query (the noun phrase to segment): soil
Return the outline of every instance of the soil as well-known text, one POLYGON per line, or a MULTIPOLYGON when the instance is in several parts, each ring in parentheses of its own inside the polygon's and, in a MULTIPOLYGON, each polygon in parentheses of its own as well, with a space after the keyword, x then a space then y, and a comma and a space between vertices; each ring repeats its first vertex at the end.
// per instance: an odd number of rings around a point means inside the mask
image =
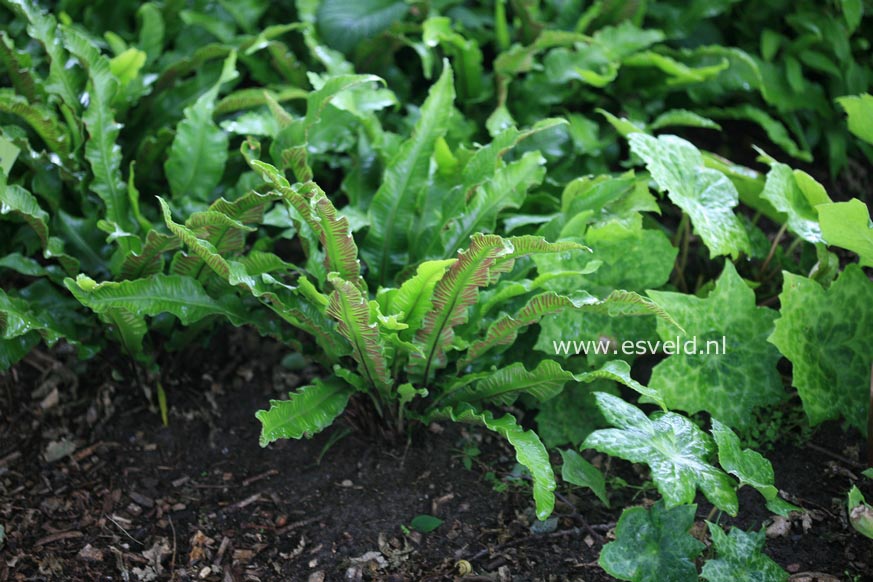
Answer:
MULTIPOLYGON (((471 567, 464 581, 612 581, 596 562, 601 548, 609 539, 622 506, 651 503, 654 495, 628 488, 611 491, 613 509, 606 509, 587 491, 563 491, 554 530, 533 534, 532 504, 526 483, 505 479, 514 471, 514 455, 502 441, 482 432, 453 426, 433 426, 408 446, 390 447, 353 435, 327 431, 311 440, 286 442, 260 449, 254 412, 282 391, 306 381, 313 369, 291 371, 281 365, 283 349, 244 330, 215 339, 211 347, 191 349, 161 362, 170 409, 168 427, 136 383, 124 358, 108 356, 83 368, 69 350, 36 351, 0 380, 0 522, 7 536, 0 552, 0 580, 96 580, 323 581, 346 580, 435 581, 460 579, 460 568, 471 567), (444 522, 430 534, 411 531, 408 526, 419 513, 437 516, 444 522)), ((873 543, 847 527, 843 497, 853 482, 862 486, 859 439, 835 426, 825 426, 807 445, 779 444, 771 454, 779 487, 808 512, 785 522, 774 522, 756 492, 742 490, 739 525, 746 528, 770 527, 766 552, 790 572, 794 581, 873 580, 873 543)), ((634 484, 643 483, 641 468, 615 461, 603 469, 634 484)), ((697 507, 701 527, 711 508, 703 502, 697 507)), ((861 487, 872 500, 871 487, 861 487)))

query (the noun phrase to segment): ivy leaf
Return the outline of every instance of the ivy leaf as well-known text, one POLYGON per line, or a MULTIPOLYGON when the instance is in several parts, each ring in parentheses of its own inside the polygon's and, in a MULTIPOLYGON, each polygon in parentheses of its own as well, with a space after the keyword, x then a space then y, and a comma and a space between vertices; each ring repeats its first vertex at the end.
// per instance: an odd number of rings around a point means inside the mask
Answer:
POLYGON ((771 464, 765 457, 750 449, 742 449, 739 437, 726 425, 713 418, 712 423, 712 433, 718 447, 718 456, 721 467, 726 471, 739 479, 741 485, 749 485, 756 489, 766 500, 768 509, 779 515, 787 516, 790 512, 799 509, 778 497, 778 490, 774 484, 774 472, 771 464))
POLYGON ((745 580, 759 582, 786 582, 790 576, 778 564, 762 552, 766 539, 764 530, 754 533, 748 533, 736 527, 732 528, 729 534, 725 533, 719 525, 707 522, 717 558, 707 561, 702 570, 701 577, 711 582, 734 582, 738 580, 745 580))
POLYGON ((673 353, 654 368, 649 384, 660 391, 668 407, 692 413, 705 410, 733 427, 746 427, 752 420, 752 409, 778 403, 785 396, 781 378, 776 366, 781 355, 767 341, 777 314, 772 309, 756 307, 754 293, 737 273, 732 263, 728 261, 710 296, 704 299, 692 295, 668 292, 650 291, 649 295, 658 305, 673 316, 686 333, 678 333, 675 328, 658 322, 658 333, 665 342, 673 342, 673 353), (726 353, 705 353, 707 349, 716 348, 726 353), (675 345, 678 340, 683 346, 682 351, 675 345), (687 348, 696 353, 685 353, 687 348))
POLYGON ((731 515, 737 515, 738 503, 733 480, 724 472, 709 464, 708 459, 716 450, 710 437, 688 419, 675 413, 669 412, 651 420, 638 408, 617 397, 604 393, 595 393, 597 404, 607 421, 617 428, 597 430, 587 437, 581 448, 592 448, 604 453, 636 463, 646 464, 650 467, 653 481, 663 497, 668 508, 693 502, 698 487, 716 507, 731 515))
POLYGON ((643 159, 654 180, 662 190, 666 191, 670 200, 688 214, 696 231, 710 251, 710 256, 727 255, 737 258, 741 252, 749 253, 751 249, 747 233, 732 209, 739 203, 737 189, 723 173, 705 166, 703 156, 697 148, 687 141, 676 136, 666 135, 656 138, 640 133, 634 133, 629 136, 630 149, 643 159))
POLYGON ((868 206, 857 198, 846 202, 824 204, 817 206, 819 218, 823 235, 828 244, 844 248, 858 254, 861 266, 873 267, 873 235, 868 206))
POLYGON ((688 533, 694 522, 697 506, 692 504, 668 508, 663 501, 658 501, 649 511, 640 506, 623 510, 615 530, 616 540, 604 546, 599 559, 600 566, 609 574, 619 579, 634 582, 697 582, 698 576, 694 560, 705 548, 704 544, 688 533))
POLYGON ((589 488, 608 509, 610 505, 607 495, 604 476, 598 469, 573 450, 560 450, 563 459, 562 472, 562 478, 565 482, 582 487, 589 488))
POLYGON ((873 359, 873 285, 858 264, 850 264, 833 284, 826 290, 818 282, 790 273, 784 273, 783 291, 780 295, 781 317, 775 322, 775 330, 769 339, 791 362, 793 367, 793 384, 797 389, 810 422, 814 426, 826 420, 844 416, 851 425, 866 433, 870 375, 870 364, 873 359))

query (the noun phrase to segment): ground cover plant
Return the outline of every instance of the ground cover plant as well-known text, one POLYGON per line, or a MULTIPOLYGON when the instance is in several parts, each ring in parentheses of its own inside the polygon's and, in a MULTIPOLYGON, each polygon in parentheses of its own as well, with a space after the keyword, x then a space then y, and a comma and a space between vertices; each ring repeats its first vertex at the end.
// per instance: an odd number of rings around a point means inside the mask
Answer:
MULTIPOLYGON (((277 441, 321 438, 320 463, 355 437, 405 460, 409 447, 427 446, 446 425, 459 422, 465 470, 482 470, 494 494, 527 498, 529 536, 445 560, 440 566, 410 565, 408 545, 439 534, 438 505, 396 528, 402 539, 365 559, 334 555, 329 577, 448 576, 502 568, 482 559, 506 547, 582 535, 597 553, 583 566, 610 580, 787 580, 798 564, 771 554, 767 542, 829 510, 843 546, 866 547, 869 482, 857 474, 872 461, 869 437, 873 355, 873 232, 867 205, 873 147, 870 40, 863 33, 871 8, 864 1, 776 3, 755 11, 749 2, 437 2, 369 1, 80 3, 1 0, 0 10, 0 373, 18 391, 34 358, 69 357, 72 379, 109 366, 137 406, 150 407, 155 427, 187 420, 179 378, 206 375, 185 355, 226 340, 231 328, 245 328, 281 353, 286 383, 262 374, 257 412, 240 421, 259 430, 259 444, 278 467, 289 449, 277 441), (846 464, 837 506, 812 505, 773 469, 788 444, 814 446, 815 431, 832 430, 848 448, 824 452, 846 464), (499 477, 480 457, 480 428, 504 438, 512 467, 499 477), (581 504, 616 513, 600 530, 587 520, 581 504)), ((0 454, 0 546, 3 577, 52 569, 24 547, 31 515, 10 499, 23 490, 5 464, 27 461, 11 436, 13 418, 29 414, 8 388, 0 454)), ((130 552, 85 559, 122 575, 245 579, 239 559, 209 561, 189 541, 187 574, 176 569, 175 525, 172 552, 142 547, 136 572, 126 565, 130 552)), ((76 394, 33 386, 41 410, 76 406, 76 394)), ((66 437, 38 453, 45 467, 82 454, 66 437)), ((297 559, 301 551, 278 553, 278 572, 298 577, 319 571, 297 559)), ((848 565, 828 574, 863 580, 873 567, 847 550, 848 565)), ((511 564, 521 579, 547 579, 531 562, 511 564)), ((84 430, 105 430, 91 404, 84 430)), ((79 537, 34 539, 37 547, 79 537)))

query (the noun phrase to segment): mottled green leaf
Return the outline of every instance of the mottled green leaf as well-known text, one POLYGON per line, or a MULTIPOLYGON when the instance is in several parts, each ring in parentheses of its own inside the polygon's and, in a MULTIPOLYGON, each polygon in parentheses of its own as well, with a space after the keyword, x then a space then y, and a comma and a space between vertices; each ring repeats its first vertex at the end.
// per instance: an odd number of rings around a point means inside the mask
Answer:
POLYGON ((793 365, 793 384, 797 389, 811 425, 816 425, 826 420, 843 417, 854 427, 866 433, 869 399, 871 363, 873 357, 873 284, 859 266, 851 263, 827 290, 817 282, 791 273, 784 273, 783 291, 780 295, 781 311, 770 340, 793 365))
POLYGON ((748 533, 734 526, 727 535, 718 524, 707 522, 715 551, 716 557, 707 561, 703 567, 701 577, 710 582, 734 582, 740 580, 760 582, 786 582, 789 578, 788 573, 762 551, 766 540, 765 532, 748 533))
POLYGON ((653 369, 650 385, 660 391, 668 407, 692 413, 704 410, 733 427, 749 427, 754 418, 753 409, 776 404, 785 397, 781 378, 776 366, 781 356, 767 340, 777 314, 773 309, 756 307, 755 295, 738 274, 732 263, 728 261, 711 294, 705 299, 693 295, 650 290, 649 295, 658 305, 674 317, 685 333, 659 322, 658 333, 664 342, 673 342, 672 347, 662 346, 669 355, 653 369))
POLYGON ((689 531, 694 523, 697 506, 692 504, 670 508, 663 501, 659 501, 649 511, 642 507, 633 507, 624 510, 617 524, 615 534, 617 540, 604 546, 599 559, 600 566, 610 575, 622 580, 634 582, 696 582, 698 578, 695 560, 705 547, 703 543, 690 535, 689 531))
POLYGON ((755 451, 742 448, 739 437, 726 425, 713 418, 712 423, 712 433, 718 448, 719 463, 725 471, 737 477, 741 485, 748 485, 756 489, 766 500, 768 509, 780 515, 786 516, 793 510, 799 510, 795 506, 779 498, 777 489, 774 484, 774 473, 771 463, 764 457, 755 451))
POLYGON ((709 463, 709 459, 716 450, 710 437, 688 419, 675 413, 668 412, 651 420, 639 409, 614 396, 597 392, 596 397, 599 408, 608 422, 617 428, 597 430, 587 437, 581 448, 591 448, 636 463, 648 464, 653 480, 668 508, 694 502, 697 487, 717 507, 731 515, 737 515, 738 503, 733 480, 726 474, 709 463))

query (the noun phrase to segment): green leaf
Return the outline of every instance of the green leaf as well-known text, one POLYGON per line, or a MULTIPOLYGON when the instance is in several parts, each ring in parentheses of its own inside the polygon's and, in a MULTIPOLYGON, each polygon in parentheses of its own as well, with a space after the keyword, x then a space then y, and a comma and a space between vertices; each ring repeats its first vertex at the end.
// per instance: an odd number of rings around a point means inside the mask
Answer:
POLYGON ((494 232, 498 215, 507 208, 517 209, 523 203, 529 189, 540 184, 545 176, 545 160, 539 152, 528 152, 519 159, 496 171, 493 177, 478 187, 461 215, 451 220, 442 235, 444 253, 450 256, 465 245, 474 232, 494 232))
POLYGON ((722 130, 721 126, 717 123, 692 111, 681 109, 673 109, 663 113, 653 120, 649 125, 649 129, 653 131, 666 127, 679 126, 704 128, 709 129, 722 130))
POLYGON ((853 199, 847 202, 828 203, 817 206, 822 233, 828 244, 848 249, 858 255, 861 266, 873 267, 873 230, 867 205, 858 199, 853 199))
POLYGON ((703 543, 691 536, 689 532, 694 523, 697 505, 681 505, 671 508, 660 500, 649 511, 642 507, 632 507, 623 511, 615 530, 616 541, 604 545, 598 563, 608 574, 622 580, 637 582, 696 582, 698 578, 695 560, 705 547, 703 543))
POLYGON ((607 495, 604 476, 598 469, 573 450, 560 450, 563 461, 562 468, 562 479, 566 482, 581 487, 589 488, 608 509, 610 505, 607 495))
POLYGON ((540 402, 546 401, 560 393, 567 381, 573 379, 573 374, 562 369, 559 364, 551 360, 542 360, 535 369, 528 371, 522 362, 516 362, 504 368, 491 372, 483 379, 475 382, 472 386, 462 380, 462 388, 446 394, 449 404, 463 402, 479 404, 486 402, 507 406, 512 404, 521 394, 527 394, 540 402))
POLYGON ((140 253, 132 252, 124 258, 120 268, 119 275, 121 279, 133 280, 150 276, 162 272, 164 263, 164 253, 178 249, 181 243, 177 237, 164 234, 156 230, 149 230, 140 253))
POLYGON ((427 182, 431 158, 437 140, 446 133, 455 94, 451 67, 445 62, 443 74, 432 88, 421 110, 421 115, 410 137, 399 148, 387 166, 381 184, 368 209, 370 227, 362 249, 363 255, 374 272, 374 278, 383 283, 391 278, 401 265, 406 264, 414 224, 417 201, 427 182))
POLYGON ((762 530, 756 533, 748 533, 736 527, 732 527, 729 534, 725 534, 721 526, 707 521, 717 558, 708 560, 703 566, 701 577, 711 582, 733 582, 739 580, 747 580, 759 582, 786 582, 790 577, 780 566, 762 551, 766 540, 765 532, 762 530))
POLYGON ((458 252, 458 260, 451 265, 446 273, 435 285, 432 300, 432 309, 426 314, 423 325, 416 335, 416 344, 422 348, 423 356, 414 354, 410 362, 411 369, 428 383, 434 370, 445 366, 447 361, 446 352, 454 337, 454 328, 467 320, 467 309, 477 302, 479 288, 490 283, 490 271, 496 260, 502 256, 512 252, 512 245, 497 235, 487 235, 477 234, 472 237, 470 246, 467 250, 458 252))
POLYGON ((23 219, 36 234, 41 244, 43 251, 43 257, 47 259, 56 259, 68 274, 78 272, 79 264, 75 258, 65 253, 63 241, 57 237, 51 236, 48 226, 49 215, 40 206, 36 198, 28 191, 17 185, 8 185, 5 174, 0 173, 0 217, 11 214, 23 219))
POLYGON ((654 180, 662 190, 667 191, 669 199, 688 214, 696 231, 710 251, 710 258, 719 255, 730 255, 736 259, 742 252, 749 253, 751 249, 747 233, 732 210, 738 203, 738 193, 728 178, 719 171, 705 167, 702 154, 691 143, 675 136, 667 135, 656 138, 640 133, 630 134, 629 141, 632 151, 643 159, 654 180))
POLYGON ((628 316, 655 315, 664 319, 669 323, 676 324, 669 314, 651 301, 632 292, 622 291, 613 291, 606 299, 599 299, 583 292, 573 297, 559 295, 553 292, 544 292, 533 297, 514 316, 504 315, 493 322, 489 327, 484 338, 472 343, 463 359, 458 362, 462 365, 474 361, 491 349, 502 346, 510 346, 515 342, 519 331, 540 321, 543 317, 567 312, 580 313, 601 313, 613 316, 628 316))
POLYGON ((739 437, 726 425, 713 418, 712 423, 712 433, 718 448, 718 456, 721 467, 727 472, 737 477, 741 485, 748 485, 756 489, 766 500, 768 509, 780 515, 786 516, 793 510, 799 510, 795 506, 779 498, 777 489, 774 484, 774 473, 771 463, 756 451, 742 448, 739 437))
POLYGON ((535 417, 538 433, 549 449, 568 444, 577 448, 592 431, 608 426, 596 405, 594 394, 598 392, 607 392, 619 395, 614 383, 606 380, 598 380, 590 384, 570 383, 558 396, 539 404, 539 409, 535 417))
POLYGON ((738 503, 732 479, 726 474, 709 463, 708 459, 716 451, 711 438, 687 418, 671 412, 665 413, 652 421, 639 409, 614 396, 603 393, 596 393, 597 404, 607 421, 617 428, 597 430, 588 436, 582 446, 633 462, 646 464, 650 467, 653 480, 668 508, 694 502, 696 488, 700 489, 713 505, 731 515, 737 515, 738 503))
POLYGON ((228 135, 213 122, 213 113, 218 95, 221 86, 237 78, 236 63, 236 53, 232 51, 225 61, 218 81, 192 104, 184 109, 184 118, 178 125, 164 168, 173 198, 178 201, 206 202, 222 178, 228 155, 228 135))
POLYGON ((867 537, 873 539, 873 508, 867 503, 863 494, 854 484, 847 495, 847 508, 849 517, 849 521, 855 530, 867 537))
POLYGON ((411 521, 410 528, 421 533, 429 533, 437 529, 443 522, 443 520, 428 514, 423 514, 415 516, 411 521))
POLYGON ((401 335, 405 340, 411 338, 421 327, 427 314, 431 310, 433 305, 432 301, 433 291, 437 283, 445 274, 448 267, 455 263, 457 259, 424 261, 417 267, 416 274, 409 278, 397 289, 380 290, 378 298, 383 313, 401 315, 400 319, 408 326, 401 335))
POLYGON ((793 384, 797 389, 810 423, 814 426, 826 420, 845 417, 849 424, 866 433, 870 384, 870 366, 873 361, 873 328, 870 308, 873 304, 873 285, 859 265, 850 264, 828 289, 807 278, 785 272, 782 292, 780 296, 781 314, 769 339, 793 365, 793 384))
POLYGON ((774 405, 784 399, 784 391, 777 367, 780 355, 767 340, 772 330, 777 313, 773 309, 757 307, 754 293, 737 273, 733 264, 728 261, 713 290, 705 300, 694 295, 650 290, 649 296, 663 309, 672 315, 686 333, 681 333, 659 321, 658 332, 663 342, 672 342, 671 347, 661 344, 669 356, 653 368, 650 385, 660 391, 668 407, 693 413, 704 410, 733 427, 747 428, 753 420, 754 408, 774 405))
POLYGON ((867 93, 855 96, 847 96, 836 98, 837 103, 846 111, 848 118, 848 128, 855 135, 869 144, 873 144, 873 95, 867 93))
POLYGON ((0 89, 0 113, 7 113, 19 117, 30 125, 50 150, 62 156, 67 156, 71 150, 71 141, 66 129, 61 123, 52 109, 38 103, 30 102, 26 98, 16 94, 12 89, 0 89))
MULTIPOLYGON (((122 125, 115 121, 112 104, 118 91, 118 82, 110 68, 110 63, 82 32, 70 27, 64 27, 65 46, 88 71, 89 79, 88 87, 89 101, 82 117, 89 136, 85 149, 85 155, 91 167, 94 178, 90 187, 100 198, 106 206, 106 221, 128 233, 136 232, 137 226, 131 215, 128 194, 121 173, 122 153, 117 141, 122 125)), ((128 237, 119 237, 119 242, 123 251, 129 251, 128 237)))
POLYGON ((53 15, 42 10, 39 5, 31 0, 7 0, 8 4, 15 7, 25 18, 28 22, 27 32, 30 37, 37 40, 44 48, 49 58, 49 73, 46 79, 45 87, 48 92, 59 96, 67 108, 72 111, 78 111, 81 105, 78 98, 81 87, 73 69, 68 66, 68 57, 64 49, 64 38, 66 31, 59 27, 57 22, 53 15))
POLYGON ((200 284, 191 278, 174 275, 155 274, 150 277, 130 281, 98 283, 85 275, 79 275, 75 280, 68 278, 64 280, 64 284, 80 303, 93 311, 115 326, 126 348, 131 354, 138 355, 142 353, 142 341, 148 330, 145 320, 146 315, 152 317, 162 313, 171 313, 185 326, 209 316, 223 316, 236 326, 247 323, 245 313, 229 299, 222 304, 208 295, 200 284))
POLYGON ((363 0, 349 3, 342 0, 323 0, 319 5, 317 13, 318 32, 328 45, 344 52, 350 52, 357 44, 366 39, 371 38, 390 27, 394 23, 403 19, 409 8, 405 2, 394 0, 363 0))
POLYGON ((446 408, 435 412, 435 418, 448 418, 455 422, 480 424, 506 438, 515 449, 517 461, 529 470, 533 479, 533 492, 538 520, 545 520, 553 512, 555 500, 553 491, 556 487, 555 477, 549 459, 549 455, 541 441, 533 431, 526 431, 520 427, 515 418, 510 413, 495 419, 490 411, 477 411, 469 405, 462 405, 455 408, 446 408))
POLYGON ((339 277, 335 272, 328 275, 329 282, 334 286, 334 291, 331 293, 327 313, 339 323, 337 330, 352 345, 352 356, 358 364, 359 371, 369 384, 378 390, 384 391, 390 388, 392 384, 389 366, 385 353, 385 347, 381 340, 378 327, 370 321, 370 312, 368 302, 356 285, 339 277))
POLYGON ((269 410, 260 410, 255 415, 262 425, 260 444, 263 448, 280 438, 309 438, 328 427, 343 412, 354 389, 344 381, 336 377, 332 377, 325 379, 316 379, 313 385, 302 387, 289 394, 289 400, 271 400, 269 410))
POLYGON ((145 64, 147 56, 145 52, 131 47, 110 60, 110 69, 112 73, 119 81, 122 87, 136 79, 140 71, 145 64))
POLYGON ((729 119, 746 120, 755 123, 765 130, 768 139, 781 148, 789 155, 799 160, 809 163, 813 160, 812 153, 798 146, 784 125, 765 111, 749 104, 745 104, 735 107, 704 109, 699 113, 718 119, 729 119))

